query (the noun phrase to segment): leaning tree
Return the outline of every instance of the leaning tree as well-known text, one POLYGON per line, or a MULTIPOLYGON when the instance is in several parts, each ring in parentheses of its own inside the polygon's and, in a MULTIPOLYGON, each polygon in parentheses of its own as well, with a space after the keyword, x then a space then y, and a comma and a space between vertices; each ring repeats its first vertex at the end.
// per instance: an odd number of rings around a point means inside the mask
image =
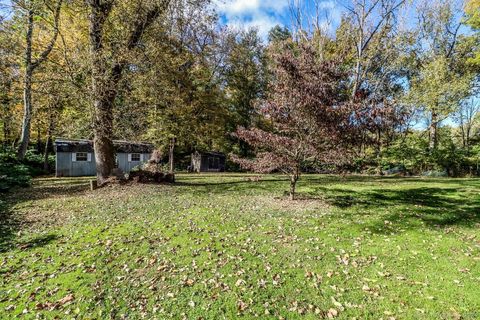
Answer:
POLYGON ((302 171, 302 167, 310 162, 318 162, 338 165, 346 163, 351 157, 351 146, 359 140, 360 126, 365 124, 359 120, 364 112, 360 98, 352 102, 345 87, 348 75, 343 72, 339 61, 321 61, 312 47, 303 44, 297 48, 293 45, 289 45, 273 56, 273 78, 268 97, 260 108, 271 130, 256 128, 238 128, 235 135, 256 148, 256 158, 247 159, 232 155, 233 160, 246 169, 262 173, 279 171, 290 176, 290 198, 295 200, 295 187, 302 171))

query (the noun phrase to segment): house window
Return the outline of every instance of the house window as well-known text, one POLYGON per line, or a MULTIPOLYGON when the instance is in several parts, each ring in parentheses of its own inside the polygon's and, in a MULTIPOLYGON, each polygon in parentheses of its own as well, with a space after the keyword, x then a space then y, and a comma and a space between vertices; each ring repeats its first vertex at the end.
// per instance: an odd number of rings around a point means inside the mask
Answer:
POLYGON ((138 153, 132 153, 131 156, 131 162, 140 162, 141 160, 141 155, 138 153))
POLYGON ((209 157, 208 160, 208 165, 209 169, 215 169, 213 170, 219 169, 219 158, 213 157, 209 157))
POLYGON ((84 152, 77 152, 75 158, 77 162, 84 162, 88 161, 88 153, 84 152))

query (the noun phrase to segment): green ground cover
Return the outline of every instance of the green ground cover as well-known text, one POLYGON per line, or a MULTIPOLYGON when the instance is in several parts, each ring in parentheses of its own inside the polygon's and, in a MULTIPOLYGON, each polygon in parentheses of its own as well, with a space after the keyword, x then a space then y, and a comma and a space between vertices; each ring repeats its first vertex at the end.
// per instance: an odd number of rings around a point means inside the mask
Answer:
POLYGON ((231 319, 235 318, 308 319, 334 318, 345 319, 480 319, 480 180, 474 179, 341 177, 313 175, 304 176, 299 184, 299 200, 289 201, 283 190, 288 190, 288 183, 283 176, 265 176, 258 182, 239 174, 211 175, 181 175, 176 185, 137 185, 109 187, 89 192, 87 179, 35 179, 31 188, 17 190, 8 196, 2 210, 0 232, 0 319, 19 318, 138 319, 231 319))

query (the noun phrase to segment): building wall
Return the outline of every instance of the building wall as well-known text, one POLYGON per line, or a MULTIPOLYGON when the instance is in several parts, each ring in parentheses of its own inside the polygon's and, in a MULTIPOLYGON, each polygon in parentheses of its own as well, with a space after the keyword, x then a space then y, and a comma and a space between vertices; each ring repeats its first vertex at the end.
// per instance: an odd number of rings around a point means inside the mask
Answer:
POLYGON ((201 158, 200 172, 224 172, 225 170, 225 159, 222 157, 218 157, 206 155, 202 155, 201 158), (209 166, 209 158, 212 158, 210 157, 216 158, 218 159, 219 165, 218 169, 210 169, 209 166))
POLYGON ((141 160, 143 161, 128 161, 128 153, 118 153, 117 156, 118 164, 118 168, 122 170, 122 171, 126 173, 130 172, 133 168, 138 166, 146 162, 150 159, 151 155, 152 154, 145 153, 141 154, 141 160))
MULTIPOLYGON (((74 162, 72 159, 72 152, 56 152, 56 177, 81 176, 95 176, 96 172, 95 157, 93 153, 91 153, 91 161, 74 162)), ((150 158, 150 154, 142 154, 142 161, 128 162, 128 153, 118 153, 117 156, 118 162, 118 166, 123 172, 127 173, 131 171, 131 169, 149 160, 150 158)))
POLYGON ((56 152, 56 177, 67 176, 92 176, 96 174, 96 168, 94 159, 94 155, 91 156, 91 161, 79 162, 74 162, 72 159, 72 152, 56 152))

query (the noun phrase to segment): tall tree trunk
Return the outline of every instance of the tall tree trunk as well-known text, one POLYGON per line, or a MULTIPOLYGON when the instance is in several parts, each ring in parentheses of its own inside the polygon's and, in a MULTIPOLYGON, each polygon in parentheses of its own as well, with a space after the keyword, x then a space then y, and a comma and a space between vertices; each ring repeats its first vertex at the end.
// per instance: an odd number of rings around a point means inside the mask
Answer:
POLYGON ((90 36, 92 72, 92 100, 95 112, 94 123, 94 146, 97 180, 99 186, 103 185, 109 177, 114 167, 115 159, 113 140, 113 105, 114 101, 110 100, 108 96, 113 94, 113 100, 116 96, 116 88, 109 86, 109 79, 106 73, 106 66, 103 47, 103 32, 104 24, 110 13, 114 1, 105 2, 95 1, 90 1, 91 10, 89 19, 90 25, 89 36, 90 36))
POLYGON ((104 86, 98 83, 98 81, 94 80, 94 86, 93 91, 95 96, 100 95, 100 98, 95 98, 94 101, 95 114, 94 129, 94 147, 98 185, 100 186, 104 184, 110 176, 115 164, 115 152, 113 142, 113 101, 108 101, 102 94, 104 86))
POLYGON ((30 136, 32 113, 32 71, 29 67, 25 74, 24 89, 24 112, 22 120, 22 124, 20 140, 17 155, 19 160, 23 160, 26 154, 30 140, 30 136))
POLYGON ((359 88, 360 77, 361 67, 361 60, 362 58, 360 54, 357 58, 356 67, 355 65, 354 79, 352 91, 352 100, 354 100, 356 98, 357 92, 359 88))
POLYGON ((23 93, 24 99, 24 112, 23 116, 20 140, 17 154, 18 160, 23 160, 27 151, 30 140, 30 135, 32 111, 32 79, 33 75, 32 56, 32 42, 34 18, 34 13, 32 9, 29 9, 27 15, 27 25, 26 42, 24 62, 25 66, 24 83, 23 93))
POLYGON ((174 151, 176 140, 175 138, 172 138, 170 142, 169 151, 169 173, 174 173, 174 151))
POLYGON ((379 128, 378 127, 376 136, 377 135, 376 140, 377 138, 375 149, 377 166, 376 170, 376 174, 380 176, 384 175, 383 174, 382 166, 381 161, 382 146, 381 133, 381 129, 379 128))

